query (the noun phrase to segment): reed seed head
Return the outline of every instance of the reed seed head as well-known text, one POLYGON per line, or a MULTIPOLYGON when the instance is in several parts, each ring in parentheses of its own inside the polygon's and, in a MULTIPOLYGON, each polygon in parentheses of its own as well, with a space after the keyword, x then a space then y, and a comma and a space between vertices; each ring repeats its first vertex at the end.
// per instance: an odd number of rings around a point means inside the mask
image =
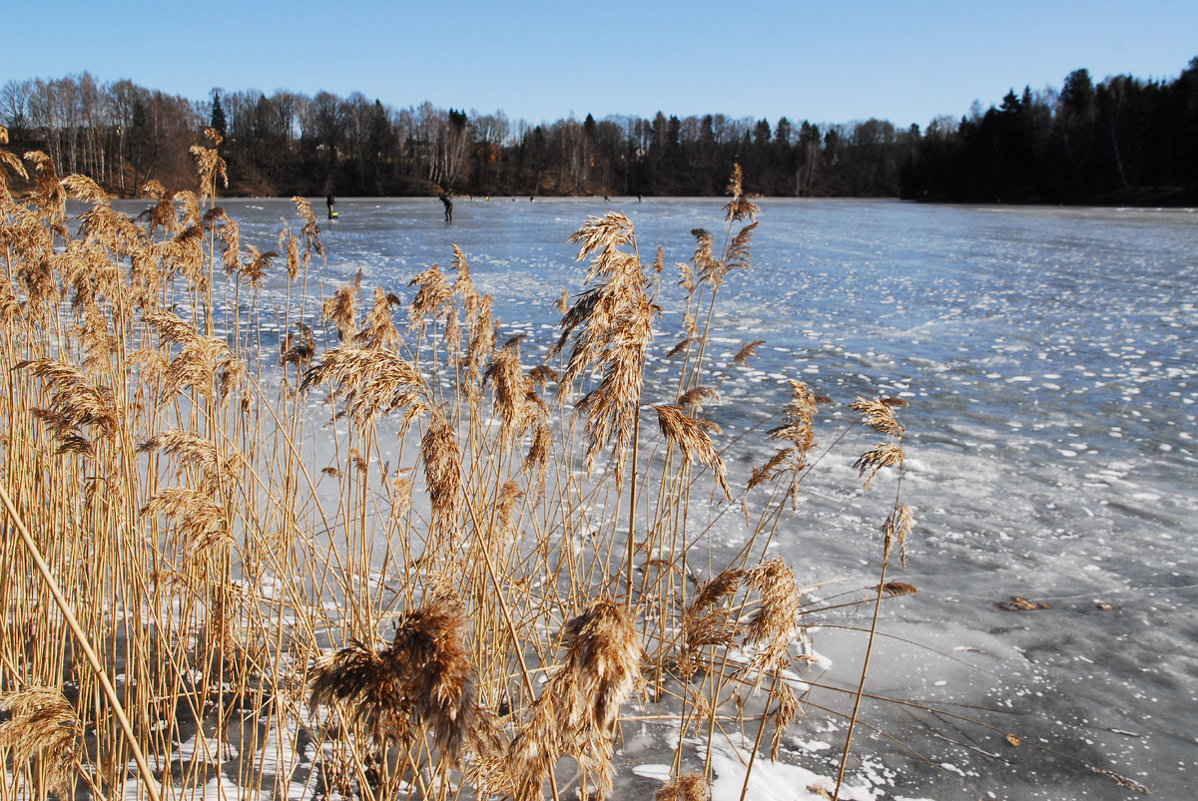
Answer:
POLYGON ((363 425, 397 410, 405 410, 405 421, 424 412, 426 408, 423 402, 426 389, 423 377, 417 368, 391 351, 370 350, 342 346, 324 354, 304 374, 300 387, 301 392, 310 386, 328 383, 336 384, 346 403, 346 408, 357 424, 363 425))
POLYGON ((464 502, 464 479, 462 473, 462 451, 453 427, 443 417, 439 416, 429 426, 422 439, 421 452, 433 515, 433 529, 448 547, 454 548, 457 534, 456 520, 464 502))
POLYGON ((686 461, 696 460, 710 468, 727 497, 731 500, 731 494, 726 479, 726 468, 723 461, 719 456, 702 422, 688 416, 677 407, 665 405, 654 405, 658 418, 660 429, 667 440, 679 447, 686 461))
POLYGON ((727 191, 733 198, 725 206, 725 219, 728 224, 747 218, 751 221, 755 220, 759 210, 758 206, 750 201, 748 196, 743 192, 743 174, 741 166, 737 162, 734 166, 728 186, 727 191))
POLYGON ((801 601, 792 570, 781 558, 775 558, 748 571, 745 582, 759 593, 760 605, 746 627, 745 644, 755 649, 749 665, 759 672, 757 680, 759 685, 765 671, 782 670, 790 662, 789 643, 799 632, 799 617, 801 610, 801 601))
POLYGON ((800 463, 809 450, 815 446, 813 423, 817 408, 815 397, 805 383, 798 380, 790 379, 791 397, 782 414, 784 425, 771 430, 768 434, 768 439, 785 440, 794 443, 800 463))
POLYGON ((728 603, 736 594, 746 573, 738 568, 728 567, 704 584, 695 598, 684 611, 682 617, 682 645, 678 668, 683 679, 689 681, 698 668, 696 657, 702 648, 712 645, 726 647, 732 646, 740 632, 739 622, 734 611, 728 607, 728 603))
POLYGON ((888 556, 893 547, 898 547, 900 551, 903 567, 906 568, 906 558, 905 545, 914 525, 914 519, 909 506, 905 503, 900 503, 897 508, 892 511, 883 525, 884 539, 884 551, 888 556))
POLYGON ((864 424, 871 429, 888 436, 901 437, 905 430, 893 411, 899 404, 906 405, 905 401, 896 402, 892 399, 869 400, 859 396, 851 405, 852 409, 862 414, 864 424))
POLYGON ((338 705, 347 719, 365 727, 380 744, 389 737, 399 741, 407 740, 410 732, 407 699, 401 678, 395 674, 391 658, 360 641, 353 641, 346 647, 317 659, 309 675, 309 700, 312 707, 338 705))
POLYGON ((461 607, 441 599, 401 616, 397 625, 393 641, 387 652, 391 671, 399 680, 415 720, 432 730, 435 745, 454 762, 463 741, 475 728, 476 703, 475 672, 463 640, 464 619, 461 607))
POLYGON ((754 340, 743 344, 733 358, 734 363, 743 365, 747 365, 749 359, 756 355, 757 349, 766 341, 762 340, 754 340))
POLYGON ((400 304, 400 299, 395 295, 387 292, 381 287, 376 287, 373 296, 373 305, 364 322, 363 329, 355 336, 355 344, 369 350, 393 350, 402 341, 392 319, 392 309, 400 304))
POLYGON ((324 301, 321 308, 322 314, 322 320, 331 322, 336 329, 341 342, 346 343, 355 342, 357 335, 356 302, 360 294, 360 284, 361 272, 354 284, 345 285, 337 289, 332 296, 324 301))
POLYGON ((654 801, 707 801, 710 797, 710 783, 706 778, 697 773, 687 773, 679 776, 671 780, 654 794, 654 801))
POLYGON ((563 316, 561 337, 552 352, 557 353, 573 336, 574 342, 561 383, 561 393, 567 394, 575 381, 602 367, 602 379, 577 404, 576 409, 586 416, 587 449, 585 455, 588 470, 593 467, 595 457, 612 439, 616 481, 622 483, 627 456, 639 412, 645 351, 652 334, 652 320, 660 310, 647 295, 648 278, 635 252, 635 232, 627 216, 613 212, 601 218, 591 217, 569 240, 580 245, 579 261, 593 255, 587 278, 590 285, 563 316), (635 253, 623 252, 622 247, 631 247, 635 253))
POLYGON ((33 687, 22 690, 0 693, 0 751, 7 751, 14 767, 40 754, 46 782, 42 789, 66 799, 74 781, 75 764, 82 754, 83 728, 74 708, 58 690, 46 687, 33 687))
POLYGON ((431 267, 417 275, 408 286, 418 286, 417 293, 409 305, 409 329, 413 331, 424 326, 426 318, 431 318, 434 322, 439 319, 442 313, 452 302, 453 291, 439 267, 439 263, 434 263, 431 267))
POLYGON ((585 776, 592 776, 598 798, 603 799, 611 787, 612 734, 622 705, 640 674, 641 645, 631 613, 621 603, 606 598, 598 600, 582 614, 567 623, 564 632, 567 649, 563 665, 553 675, 508 749, 507 767, 505 771, 518 801, 541 799, 541 785, 560 755, 567 754, 574 756, 585 776))
POLYGON ((886 442, 877 445, 859 457, 853 464, 853 468, 859 470, 859 478, 869 474, 864 483, 863 489, 867 489, 872 479, 881 469, 891 466, 901 467, 904 459, 904 452, 902 446, 893 442, 886 442))

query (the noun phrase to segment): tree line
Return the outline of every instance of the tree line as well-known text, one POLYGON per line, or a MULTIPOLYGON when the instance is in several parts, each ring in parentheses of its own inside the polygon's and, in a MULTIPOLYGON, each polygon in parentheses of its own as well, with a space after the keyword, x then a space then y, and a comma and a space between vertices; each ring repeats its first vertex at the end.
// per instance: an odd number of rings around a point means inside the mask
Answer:
POLYGON ((44 149, 64 172, 84 173, 117 195, 136 196, 149 178, 171 187, 186 186, 194 176, 189 149, 209 126, 220 132, 233 194, 388 196, 445 192, 485 195, 720 195, 735 162, 742 166, 747 190, 764 195, 882 197, 985 202, 1109 203, 1198 203, 1198 58, 1194 58, 1175 80, 1144 80, 1121 74, 1095 84, 1085 68, 1069 74, 1060 89, 1010 91, 998 104, 983 111, 980 102, 964 117, 938 116, 925 127, 899 128, 879 118, 833 125, 724 116, 588 116, 535 125, 497 113, 435 108, 431 103, 397 109, 356 92, 344 97, 322 91, 311 97, 291 92, 215 91, 199 102, 144 88, 126 80, 102 84, 88 73, 52 80, 8 81, 0 90, 0 123, 8 128, 11 150, 44 149))

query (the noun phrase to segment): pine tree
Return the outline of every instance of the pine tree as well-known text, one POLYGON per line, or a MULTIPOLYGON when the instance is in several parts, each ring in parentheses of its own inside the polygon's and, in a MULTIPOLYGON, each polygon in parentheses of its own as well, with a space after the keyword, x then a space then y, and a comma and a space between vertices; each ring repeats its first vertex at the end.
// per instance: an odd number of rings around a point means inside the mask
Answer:
POLYGON ((225 114, 221 104, 219 90, 213 90, 213 103, 210 123, 210 127, 220 135, 222 139, 226 138, 227 132, 227 123, 225 114))

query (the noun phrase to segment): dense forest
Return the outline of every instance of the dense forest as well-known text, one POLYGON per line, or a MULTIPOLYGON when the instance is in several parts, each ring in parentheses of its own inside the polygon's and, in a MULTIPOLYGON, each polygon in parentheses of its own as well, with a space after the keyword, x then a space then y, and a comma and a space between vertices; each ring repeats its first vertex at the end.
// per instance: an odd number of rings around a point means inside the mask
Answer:
POLYGON ((45 150, 63 172, 87 174, 116 195, 135 196, 150 178, 168 187, 184 187, 194 179, 189 149, 209 126, 221 133, 232 195, 381 196, 452 193, 484 195, 718 195, 734 163, 742 164, 747 189, 763 195, 885 197, 982 202, 1198 204, 1198 58, 1194 58, 1175 80, 1144 80, 1122 74, 1096 83, 1084 68, 1067 75, 1060 89, 1012 91, 985 111, 978 102, 967 116, 939 116, 925 127, 900 128, 878 119, 822 126, 803 120, 730 119, 726 115, 576 118, 538 125, 509 120, 504 114, 437 108, 428 103, 399 110, 357 93, 349 95, 215 91, 199 102, 140 87, 127 79, 103 85, 88 73, 55 80, 8 81, 0 90, 0 125, 7 126, 10 151, 45 150))

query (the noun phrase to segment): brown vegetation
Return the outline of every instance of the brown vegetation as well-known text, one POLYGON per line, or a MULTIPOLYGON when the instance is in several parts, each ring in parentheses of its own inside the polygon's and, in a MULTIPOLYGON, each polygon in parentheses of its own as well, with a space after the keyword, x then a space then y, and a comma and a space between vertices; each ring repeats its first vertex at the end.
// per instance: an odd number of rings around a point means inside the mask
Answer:
MULTIPOLYGON (((771 758, 806 700, 789 675, 809 662, 807 602, 788 563, 764 554, 809 470, 817 401, 800 381, 770 438, 788 446, 749 476, 731 476, 719 429, 694 413, 714 396, 705 380, 712 310, 722 283, 747 267, 757 211, 735 174, 722 253, 700 232, 686 302, 689 348, 675 360, 676 384, 645 386, 643 364, 652 340, 660 265, 642 263, 632 224, 620 213, 589 219, 572 238, 589 268, 588 285, 564 313, 557 362, 527 366, 515 341, 498 346, 489 300, 474 288, 465 254, 455 249, 453 283, 434 265, 415 278, 406 337, 391 320, 400 298, 381 288, 363 315, 360 280, 322 303, 305 295, 307 275, 324 255, 310 205, 297 199, 300 236, 284 228, 275 254, 241 246, 235 225, 209 198, 225 167, 213 148, 197 149, 201 191, 168 193, 145 221, 125 219, 86 179, 57 179, 49 160, 36 155, 38 193, 18 203, 0 180, 0 304, 3 446, 0 671, 1 749, 13 769, 11 783, 65 793, 77 774, 98 793, 119 797, 132 777, 152 796, 189 797, 219 772, 245 797, 288 794, 287 782, 305 783, 307 795, 383 799, 409 788, 424 798, 479 797, 489 790, 527 800, 564 791, 563 758, 578 765, 580 796, 602 798, 612 791, 614 745, 635 696, 678 731, 673 780, 658 798, 704 798, 712 762, 683 741, 697 732, 711 745, 737 730, 750 739, 749 771, 772 725, 771 758), (248 308, 223 303, 269 279, 286 286, 286 337, 271 346, 248 308), (744 547, 716 571, 704 530, 688 509, 735 509, 745 509, 744 547), (68 193, 88 202, 78 227, 65 218, 68 193), (380 458, 382 437, 397 437, 401 454, 394 465, 380 458), (661 436, 640 421, 655 408, 661 436)), ((902 428, 892 403, 860 400, 854 406, 884 440, 857 461, 867 484, 886 467, 902 474, 902 428)), ((885 566, 911 530, 910 512, 895 491, 881 544, 883 570, 867 601, 875 608, 910 586, 886 581, 885 566)), ((23 167, 6 158, 4 177, 23 167)))

